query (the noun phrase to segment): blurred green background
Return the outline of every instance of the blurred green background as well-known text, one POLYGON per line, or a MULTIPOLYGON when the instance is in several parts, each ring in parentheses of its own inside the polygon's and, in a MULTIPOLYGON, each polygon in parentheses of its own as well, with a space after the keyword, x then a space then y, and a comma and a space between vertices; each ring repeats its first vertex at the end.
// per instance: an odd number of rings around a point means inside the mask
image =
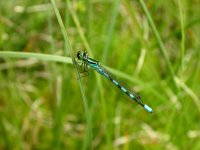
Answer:
POLYGON ((122 150, 135 149, 200 150, 200 65, 200 0, 159 0, 155 1, 151 0, 72 0, 55 0, 46 1, 38 0, 0 0, 0 7, 0 129, 0 149, 27 149, 91 149, 108 150, 113 149, 122 150), (109 81, 92 70, 89 70, 89 75, 78 80, 76 69, 70 60, 72 51, 75 57, 78 50, 86 50, 92 58, 100 61, 118 80, 131 89, 140 93, 143 102, 153 108, 154 112, 150 114, 126 96, 109 81), (57 8, 61 14, 54 15, 57 8))

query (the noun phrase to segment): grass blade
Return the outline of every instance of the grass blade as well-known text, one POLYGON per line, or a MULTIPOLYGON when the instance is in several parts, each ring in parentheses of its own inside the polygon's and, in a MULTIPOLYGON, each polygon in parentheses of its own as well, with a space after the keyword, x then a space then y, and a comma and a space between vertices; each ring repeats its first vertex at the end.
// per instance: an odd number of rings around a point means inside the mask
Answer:
POLYGON ((111 11, 111 16, 109 25, 107 33, 106 43, 103 50, 102 63, 105 63, 107 59, 108 51, 110 47, 111 42, 113 35, 115 25, 118 14, 118 12, 120 4, 120 0, 115 0, 112 12, 111 11))
POLYGON ((176 83, 174 79, 175 74, 174 73, 174 69, 173 71, 172 65, 167 54, 167 51, 162 41, 158 31, 154 23, 149 11, 148 10, 143 0, 139 0, 141 6, 146 15, 150 25, 157 41, 160 48, 162 54, 163 54, 165 62, 166 62, 167 67, 170 74, 171 78, 172 79, 175 86, 176 88, 176 83))
POLYGON ((35 59, 45 61, 49 61, 56 62, 65 63, 72 64, 72 62, 71 58, 62 56, 47 54, 35 53, 27 52, 23 52, 7 51, 0 51, 0 58, 22 58, 35 59))
MULTIPOLYGON (((86 133, 87 137, 86 144, 84 144, 84 149, 86 149, 89 144, 89 148, 90 147, 93 145, 91 144, 92 138, 92 131, 91 127, 92 127, 91 123, 91 119, 89 110, 87 101, 84 90, 82 85, 82 81, 80 79, 80 74, 79 74, 75 59, 71 46, 69 40, 67 32, 66 32, 64 24, 61 17, 58 9, 56 5, 55 0, 51 0, 51 3, 55 13, 61 29, 65 42, 66 50, 68 50, 70 52, 70 56, 71 56, 74 68, 76 73, 76 77, 77 77, 81 93, 84 106, 85 112, 87 123, 87 135, 86 133)), ((68 1, 66 2, 68 2, 67 4, 70 2, 68 1)))

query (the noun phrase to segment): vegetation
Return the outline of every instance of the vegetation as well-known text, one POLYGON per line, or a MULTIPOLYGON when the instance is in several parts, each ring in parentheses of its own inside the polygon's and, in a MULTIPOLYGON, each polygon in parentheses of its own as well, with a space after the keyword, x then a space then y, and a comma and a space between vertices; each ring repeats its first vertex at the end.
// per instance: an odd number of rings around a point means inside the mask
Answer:
POLYGON ((0 149, 91 149, 125 149, 157 149, 176 150, 189 149, 196 150, 200 149, 200 84, 200 39, 200 12, 198 0, 153 1, 107 0, 68 0, 64 1, 20 0, 13 1, 9 0, 0 0, 0 31, 1 35, 0 42, 0 149), (120 81, 129 88, 139 93, 143 102, 153 108, 154 112, 150 114, 126 96, 106 79, 90 69, 89 76, 81 77, 80 68, 76 63, 76 53, 80 50, 86 50, 89 56, 98 60, 120 81))

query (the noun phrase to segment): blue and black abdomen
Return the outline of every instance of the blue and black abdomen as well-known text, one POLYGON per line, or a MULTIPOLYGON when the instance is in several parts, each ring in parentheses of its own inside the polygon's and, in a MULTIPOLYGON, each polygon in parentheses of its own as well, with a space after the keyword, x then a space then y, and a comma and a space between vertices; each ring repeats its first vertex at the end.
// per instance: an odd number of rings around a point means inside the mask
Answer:
POLYGON ((114 79, 107 73, 102 69, 100 68, 102 67, 98 67, 97 71, 102 75, 106 77, 108 79, 116 86, 124 93, 126 94, 132 99, 136 100, 140 105, 145 106, 141 103, 140 103, 139 99, 141 98, 137 95, 135 94, 133 94, 118 82, 114 79))

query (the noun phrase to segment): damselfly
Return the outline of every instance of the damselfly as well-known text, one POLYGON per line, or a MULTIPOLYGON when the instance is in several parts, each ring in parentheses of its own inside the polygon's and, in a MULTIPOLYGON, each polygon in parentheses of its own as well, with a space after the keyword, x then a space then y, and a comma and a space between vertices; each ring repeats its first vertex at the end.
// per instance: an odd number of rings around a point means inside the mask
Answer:
POLYGON ((78 59, 82 61, 83 65, 83 67, 87 67, 88 66, 93 69, 97 71, 98 73, 102 75, 108 79, 115 85, 124 93, 128 95, 131 99, 135 101, 139 104, 147 111, 151 113, 153 112, 152 108, 151 108, 147 105, 142 103, 140 99, 140 95, 139 97, 136 93, 131 92, 128 90, 123 86, 119 84, 119 82, 114 79, 109 74, 100 64, 98 61, 88 57, 87 52, 85 51, 79 51, 77 54, 78 59))

